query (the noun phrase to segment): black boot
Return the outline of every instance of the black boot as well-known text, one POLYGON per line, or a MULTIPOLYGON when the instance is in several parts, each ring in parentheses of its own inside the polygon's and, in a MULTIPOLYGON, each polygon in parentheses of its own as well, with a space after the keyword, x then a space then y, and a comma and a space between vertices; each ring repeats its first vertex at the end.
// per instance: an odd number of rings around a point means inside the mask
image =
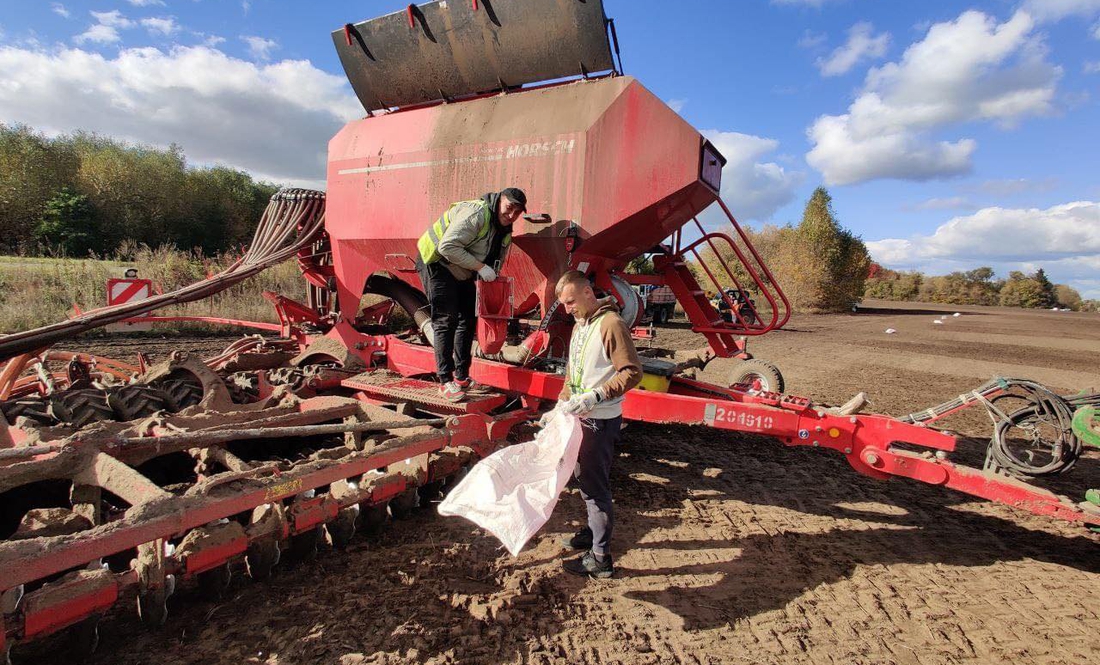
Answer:
POLYGON ((577 575, 600 579, 608 579, 614 575, 614 568, 612 558, 610 554, 605 555, 602 561, 598 560, 593 552, 589 551, 579 558, 563 561, 562 566, 565 571, 577 575))
POLYGON ((593 532, 588 526, 570 536, 562 537, 561 542, 564 547, 578 551, 591 549, 593 544, 593 532))

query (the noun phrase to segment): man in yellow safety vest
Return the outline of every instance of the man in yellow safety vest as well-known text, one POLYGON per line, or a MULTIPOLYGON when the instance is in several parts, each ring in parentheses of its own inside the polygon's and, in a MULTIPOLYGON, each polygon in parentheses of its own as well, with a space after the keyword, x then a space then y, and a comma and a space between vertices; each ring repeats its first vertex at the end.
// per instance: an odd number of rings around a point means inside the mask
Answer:
POLYGON ((472 344, 476 333, 475 278, 494 282, 511 239, 512 225, 526 209, 526 197, 523 191, 515 187, 484 195, 479 199, 454 203, 428 229, 419 239, 416 266, 429 301, 433 332, 433 344, 442 397, 452 401, 462 401, 470 384, 469 374, 472 344))

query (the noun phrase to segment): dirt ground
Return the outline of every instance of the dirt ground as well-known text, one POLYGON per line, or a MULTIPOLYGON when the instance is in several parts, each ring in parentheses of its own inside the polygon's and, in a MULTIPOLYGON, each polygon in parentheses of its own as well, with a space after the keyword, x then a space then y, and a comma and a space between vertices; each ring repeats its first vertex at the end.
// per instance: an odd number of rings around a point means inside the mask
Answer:
MULTIPOLYGON (((1094 663, 1100 646, 1100 538, 1079 529, 910 481, 880 482, 856 475, 840 457, 811 449, 788 449, 764 437, 739 437, 700 428, 636 425, 626 428, 614 471, 616 580, 586 581, 561 572, 559 537, 580 527, 584 505, 571 490, 546 528, 518 558, 512 558, 491 538, 463 520, 421 511, 410 520, 392 523, 378 538, 358 538, 347 552, 321 551, 313 566, 283 567, 265 584, 236 575, 226 599, 211 602, 186 587, 171 598, 169 624, 157 631, 144 630, 130 611, 117 612, 101 624, 101 647, 91 662, 103 664, 175 663, 394 663, 890 663, 903 665, 974 662, 1094 663)), ((996 375, 1032 378, 1065 392, 1100 386, 1100 314, 868 303, 854 315, 796 316, 784 330, 750 342, 754 354, 779 363, 791 392, 834 404, 867 390, 875 411, 899 415, 948 400, 996 375)), ((953 425, 968 438, 963 453, 979 462, 990 423, 976 410, 953 425)), ((126 341, 126 345, 156 354, 170 348, 219 349, 226 339, 126 341)), ((1071 475, 1073 487, 1100 487, 1100 459, 1091 453, 1071 475)), ((703 343, 682 325, 660 330, 660 345, 690 349, 703 343)), ((716 360, 703 377, 721 383, 734 363, 716 360)), ((38 651, 31 662, 49 662, 51 654, 38 651)))

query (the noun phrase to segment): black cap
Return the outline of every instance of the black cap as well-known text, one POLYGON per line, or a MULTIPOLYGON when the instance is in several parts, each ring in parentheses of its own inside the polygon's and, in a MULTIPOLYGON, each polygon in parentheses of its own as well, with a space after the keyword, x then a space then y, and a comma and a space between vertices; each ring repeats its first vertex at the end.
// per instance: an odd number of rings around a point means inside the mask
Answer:
POLYGON ((523 212, 526 212, 527 199, 525 194, 520 188, 510 187, 501 191, 500 194, 511 201, 520 205, 523 212))

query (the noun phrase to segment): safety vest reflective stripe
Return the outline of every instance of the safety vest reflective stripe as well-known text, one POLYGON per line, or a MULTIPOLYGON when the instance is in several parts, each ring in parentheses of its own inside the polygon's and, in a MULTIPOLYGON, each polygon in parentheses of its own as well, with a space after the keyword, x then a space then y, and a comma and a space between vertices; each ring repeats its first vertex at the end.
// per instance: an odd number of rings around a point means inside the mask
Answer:
MULTIPOLYGON (((452 204, 448 210, 435 222, 425 232, 418 240, 417 245, 421 259, 426 265, 434 263, 441 258, 438 252, 438 247, 442 238, 451 222, 450 213, 454 207, 463 203, 473 203, 482 205, 482 224, 475 239, 481 239, 488 234, 491 223, 491 212, 489 206, 481 199, 470 201, 465 201, 452 204)), ((510 241, 510 236, 507 236, 504 243, 506 246, 510 241)))

